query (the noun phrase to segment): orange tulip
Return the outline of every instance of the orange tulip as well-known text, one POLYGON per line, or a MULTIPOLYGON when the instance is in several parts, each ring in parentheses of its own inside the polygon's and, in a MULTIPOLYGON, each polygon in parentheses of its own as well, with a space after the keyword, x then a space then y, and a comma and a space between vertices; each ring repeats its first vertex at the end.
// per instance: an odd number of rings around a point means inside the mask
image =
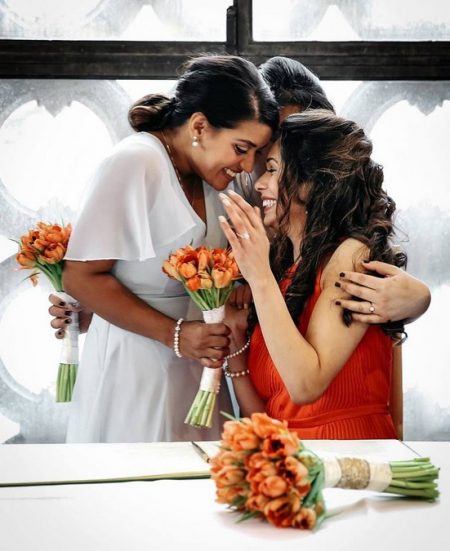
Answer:
POLYGON ((200 247, 198 250, 198 271, 201 272, 205 271, 212 266, 213 262, 212 257, 209 250, 205 247, 200 247))
POLYGON ((251 418, 255 432, 259 437, 264 438, 273 434, 277 434, 284 433, 288 429, 288 425, 287 421, 281 421, 271 418, 265 413, 255 413, 251 415, 251 418))
POLYGON ((255 434, 251 426, 242 422, 228 421, 224 423, 222 437, 225 446, 230 448, 234 451, 251 450, 257 449, 259 447, 260 441, 259 437, 255 434))
POLYGON ((232 280, 232 272, 229 270, 221 267, 215 266, 212 271, 211 275, 215 286, 218 289, 224 288, 230 285, 232 280))
POLYGON ((262 447, 263 453, 272 458, 277 458, 293 455, 299 448, 299 441, 297 436, 292 433, 287 431, 285 434, 274 434, 270 435, 264 439, 262 447))
POLYGON ((177 267, 179 274, 185 279, 189 279, 196 275, 197 273, 197 267, 191 262, 180 262, 177 267))
POLYGON ((38 261, 47 264, 54 264, 62 261, 64 257, 66 250, 64 246, 60 243, 50 243, 40 255, 38 261))
POLYGON ((16 255, 16 259, 22 268, 31 268, 35 267, 37 263, 37 259, 33 253, 27 250, 22 250, 22 252, 20 252, 16 255))
POLYGON ((194 275, 194 276, 186 280, 185 283, 186 286, 190 291, 195 292, 201 289, 201 279, 198 275, 194 275))
POLYGON ((264 514, 269 522, 276 526, 285 527, 292 526, 294 521, 300 510, 301 501, 294 490, 287 495, 278 497, 269 501, 264 508, 264 514))
POLYGON ((167 260, 163 262, 162 271, 172 279, 181 280, 181 278, 176 268, 170 261, 167 260))

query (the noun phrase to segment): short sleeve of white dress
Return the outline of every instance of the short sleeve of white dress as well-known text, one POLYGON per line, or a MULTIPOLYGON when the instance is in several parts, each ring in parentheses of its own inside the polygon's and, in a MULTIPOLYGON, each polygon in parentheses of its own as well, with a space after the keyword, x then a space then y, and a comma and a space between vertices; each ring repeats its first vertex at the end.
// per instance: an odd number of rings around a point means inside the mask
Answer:
POLYGON ((122 140, 99 166, 88 188, 86 198, 75 223, 65 258, 71 260, 94 260, 113 259, 131 261, 141 261, 155 257, 157 248, 171 242, 188 231, 195 224, 180 195, 179 184, 173 177, 173 169, 161 142, 149 134, 139 133, 122 140))

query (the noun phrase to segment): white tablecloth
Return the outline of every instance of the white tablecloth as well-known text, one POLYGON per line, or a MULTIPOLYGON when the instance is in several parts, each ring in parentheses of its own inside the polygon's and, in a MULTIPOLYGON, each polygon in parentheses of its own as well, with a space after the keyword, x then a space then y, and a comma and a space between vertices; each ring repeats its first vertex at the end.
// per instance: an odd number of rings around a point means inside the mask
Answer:
MULTIPOLYGON (((236 524, 238 516, 215 502, 215 489, 212 480, 197 480, 87 484, 0 488, 0 548, 9 551, 24 551, 30 549, 53 551, 91 550, 100 551, 156 551, 173 549, 219 551, 243 550, 322 551, 398 551, 450 550, 450 443, 378 441, 316 441, 310 443, 312 448, 320 453, 333 451, 389 459, 411 458, 416 452, 429 456, 436 465, 441 467, 440 480, 441 499, 435 504, 367 492, 333 489, 324 491, 328 510, 338 514, 326 520, 320 529, 314 533, 290 529, 278 529, 256 519, 236 524)), ((191 451, 188 443, 179 443, 180 456, 191 451)), ((163 446, 155 444, 155 453, 164 461, 163 446)), ((33 447, 23 445, 23 454, 33 455, 33 447)), ((52 446, 39 446, 40 458, 45 447, 51 455, 52 446)), ((0 473, 1 469, 2 449, 0 445, 0 473)))

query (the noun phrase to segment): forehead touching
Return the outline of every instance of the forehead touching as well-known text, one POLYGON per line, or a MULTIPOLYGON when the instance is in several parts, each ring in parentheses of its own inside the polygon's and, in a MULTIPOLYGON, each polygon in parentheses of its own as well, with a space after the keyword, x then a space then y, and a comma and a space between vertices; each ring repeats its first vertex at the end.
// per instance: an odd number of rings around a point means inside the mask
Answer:
POLYGON ((267 162, 272 161, 276 161, 279 165, 281 162, 281 158, 280 143, 278 139, 277 141, 272 144, 269 149, 267 155, 267 162))

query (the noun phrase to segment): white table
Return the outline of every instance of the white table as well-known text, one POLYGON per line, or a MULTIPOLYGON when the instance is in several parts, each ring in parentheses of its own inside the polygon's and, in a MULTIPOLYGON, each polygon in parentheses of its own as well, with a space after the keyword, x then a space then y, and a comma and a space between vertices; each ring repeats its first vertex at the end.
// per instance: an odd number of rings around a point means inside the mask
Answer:
MULTIPOLYGON (((411 458, 415 452, 429 456, 441 470, 439 484, 442 497, 435 504, 361 491, 329 489, 324 492, 329 511, 342 511, 326 521, 316 533, 291 529, 278 529, 258 520, 236 524, 237 516, 215 502, 215 487, 211 480, 195 480, 62 485, 0 488, 0 548, 9 551, 24 551, 30 549, 49 551, 93 550, 98 551, 153 551, 178 549, 218 551, 249 550, 313 551, 317 550, 344 551, 421 551, 450 549, 450 442, 340 441, 315 441, 308 444, 318 453, 330 451, 389 459, 411 458)), ((42 459, 47 453, 49 462, 55 448, 50 445, 35 446, 23 445, 17 450, 28 460, 38 451, 42 459)), ((164 444, 147 445, 152 456, 164 461, 164 444)), ((193 453, 188 443, 171 444, 170 449, 178 448, 180 455, 193 453)), ((5 447, 0 446, 0 478, 2 461, 5 447)), ((100 445, 85 445, 85 450, 94 449, 100 445)), ((103 445, 103 451, 110 445, 103 445)))

